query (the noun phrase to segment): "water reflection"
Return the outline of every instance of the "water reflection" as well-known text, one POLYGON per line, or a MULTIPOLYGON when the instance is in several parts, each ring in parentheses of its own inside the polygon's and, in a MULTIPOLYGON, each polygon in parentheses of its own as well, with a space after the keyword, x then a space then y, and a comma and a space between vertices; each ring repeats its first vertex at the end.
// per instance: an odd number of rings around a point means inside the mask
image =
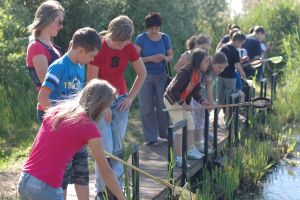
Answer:
POLYGON ((251 193, 244 194, 237 199, 244 200, 300 200, 300 158, 299 154, 300 150, 299 139, 297 148, 289 159, 283 160, 277 167, 273 169, 271 173, 266 176, 257 190, 251 193))

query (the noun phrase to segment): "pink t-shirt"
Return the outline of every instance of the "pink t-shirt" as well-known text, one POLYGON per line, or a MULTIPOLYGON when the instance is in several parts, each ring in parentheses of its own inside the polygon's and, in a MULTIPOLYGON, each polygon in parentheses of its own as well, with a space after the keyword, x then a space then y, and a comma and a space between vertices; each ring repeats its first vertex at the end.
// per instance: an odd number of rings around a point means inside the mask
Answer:
POLYGON ((35 144, 29 157, 23 167, 23 172, 26 172, 35 177, 41 180, 51 186, 55 188, 61 187, 64 172, 69 161, 73 158, 74 154, 80 150, 90 139, 94 138, 101 137, 101 135, 98 130, 96 126, 86 115, 82 115, 79 121, 71 124, 67 123, 63 120, 59 125, 58 130, 54 130, 49 122, 50 117, 46 117, 43 121, 35 139, 35 144))
POLYGON ((127 92, 126 83, 125 76, 124 78, 124 73, 126 69, 129 62, 133 62, 137 61, 140 57, 139 53, 137 51, 132 43, 127 44, 122 50, 114 50, 109 47, 105 39, 102 39, 102 46, 100 50, 91 63, 91 64, 99 67, 99 71, 98 78, 106 80, 115 87, 116 87, 118 95, 122 95, 127 92))

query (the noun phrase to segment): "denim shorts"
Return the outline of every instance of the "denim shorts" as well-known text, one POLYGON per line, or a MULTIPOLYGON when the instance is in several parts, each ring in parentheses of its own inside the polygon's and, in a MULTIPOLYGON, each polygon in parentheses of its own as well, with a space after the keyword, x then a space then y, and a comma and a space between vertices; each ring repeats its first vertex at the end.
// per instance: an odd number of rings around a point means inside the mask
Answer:
POLYGON ((62 187, 64 190, 66 189, 68 184, 88 185, 89 183, 89 178, 88 159, 88 155, 87 148, 85 145, 80 151, 75 154, 72 160, 73 161, 70 161, 65 171, 63 179, 62 187))
POLYGON ((21 200, 63 200, 63 191, 61 187, 57 188, 54 188, 37 178, 25 172, 22 172, 20 177, 18 186, 19 198, 21 200))

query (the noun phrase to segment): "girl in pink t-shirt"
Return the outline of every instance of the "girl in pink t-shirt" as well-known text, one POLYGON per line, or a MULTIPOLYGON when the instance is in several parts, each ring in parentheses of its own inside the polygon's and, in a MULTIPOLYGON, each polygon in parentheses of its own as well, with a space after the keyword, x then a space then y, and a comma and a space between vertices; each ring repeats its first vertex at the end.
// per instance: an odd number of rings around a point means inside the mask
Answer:
POLYGON ((72 158, 74 154, 80 150, 86 143, 91 148, 92 152, 98 166, 101 171, 101 175, 109 188, 118 199, 125 199, 119 186, 116 177, 108 163, 104 153, 102 139, 94 122, 98 121, 104 110, 110 106, 115 97, 116 89, 106 81, 94 79, 87 84, 87 85, 74 99, 63 102, 54 107, 48 109, 44 119, 35 139, 28 158, 23 167, 18 189, 21 200, 56 199, 63 200, 63 192, 61 187, 64 171, 68 163, 72 158))
MULTIPOLYGON (((30 75, 38 91, 39 91, 44 79, 49 65, 61 56, 60 48, 54 45, 51 41, 52 38, 56 36, 63 26, 64 14, 64 10, 61 4, 57 1, 46 1, 40 5, 36 12, 34 20, 28 27, 28 31, 32 34, 29 38, 29 44, 27 48, 27 53, 26 64, 30 75)), ((37 105, 37 115, 40 122, 42 121, 44 113, 43 108, 39 105, 37 105)))

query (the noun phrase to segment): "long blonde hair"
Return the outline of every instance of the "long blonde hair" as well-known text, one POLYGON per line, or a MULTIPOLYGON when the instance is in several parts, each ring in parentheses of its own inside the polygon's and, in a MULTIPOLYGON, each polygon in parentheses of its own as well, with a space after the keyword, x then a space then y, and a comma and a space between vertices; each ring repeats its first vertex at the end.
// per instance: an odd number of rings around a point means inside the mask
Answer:
POLYGON ((96 121, 105 109, 110 106, 116 95, 116 90, 111 84, 104 80, 94 79, 87 84, 83 90, 76 95, 70 100, 66 100, 62 101, 57 105, 51 108, 46 111, 45 118, 50 117, 51 119, 51 123, 54 129, 56 129, 62 120, 66 121, 66 122, 71 124, 77 122, 80 118, 80 114, 86 114, 91 120, 96 121))
POLYGON ((118 41, 122 42, 123 41, 130 40, 132 36, 134 33, 134 26, 132 21, 129 17, 124 15, 121 15, 117 17, 110 21, 108 28, 108 30, 100 32, 100 35, 110 39, 113 41, 118 41))
POLYGON ((57 1, 52 0, 48 0, 40 5, 35 14, 35 17, 33 22, 27 27, 28 31, 33 35, 30 37, 37 38, 41 33, 42 29, 52 23, 58 15, 59 10, 60 11, 64 13, 64 9, 61 4, 57 1))

